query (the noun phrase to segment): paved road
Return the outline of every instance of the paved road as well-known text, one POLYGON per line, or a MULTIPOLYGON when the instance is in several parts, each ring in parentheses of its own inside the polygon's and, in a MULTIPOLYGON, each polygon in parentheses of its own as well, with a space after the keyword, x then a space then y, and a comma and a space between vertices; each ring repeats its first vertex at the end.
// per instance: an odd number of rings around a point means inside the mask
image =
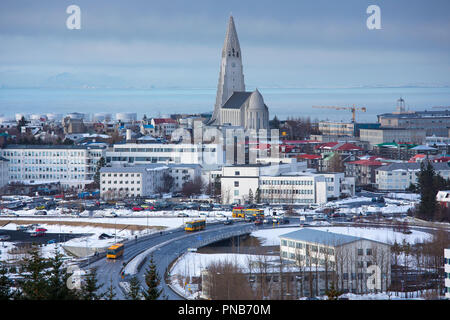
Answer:
MULTIPOLYGON (((199 246, 201 242, 216 238, 221 235, 246 228, 252 224, 244 223, 236 223, 228 226, 221 224, 214 225, 208 224, 205 230, 191 234, 187 234, 184 230, 180 229, 153 235, 129 242, 125 244, 125 249, 124 256, 116 261, 110 260, 103 258, 95 262, 91 263, 89 267, 97 268, 99 284, 104 284, 100 291, 106 291, 108 287, 112 284, 115 289, 116 295, 116 299, 125 299, 124 295, 119 284, 122 280, 120 274, 124 263, 134 257, 138 254, 150 248, 163 243, 169 240, 174 240, 164 245, 153 253, 153 258, 157 266, 157 270, 161 280, 164 280, 165 271, 169 264, 189 248, 199 246)), ((182 298, 170 289, 164 281, 161 281, 164 295, 170 300, 177 300, 182 298)), ((145 270, 149 264, 147 260, 138 274, 141 284, 145 288, 144 276, 145 270)))

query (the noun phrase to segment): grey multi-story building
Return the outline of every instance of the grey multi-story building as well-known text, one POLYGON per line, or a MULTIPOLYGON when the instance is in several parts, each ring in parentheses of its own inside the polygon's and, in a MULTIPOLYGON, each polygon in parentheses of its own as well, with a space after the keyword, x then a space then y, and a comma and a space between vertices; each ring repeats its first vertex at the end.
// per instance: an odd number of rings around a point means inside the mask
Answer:
POLYGON ((363 238, 307 228, 280 235, 280 251, 281 259, 296 265, 304 274, 316 275, 316 281, 309 287, 315 290, 315 295, 323 293, 326 281, 329 289, 332 283, 336 289, 344 292, 363 293, 377 291, 385 291, 390 286, 391 276, 390 245, 388 244, 363 238), (319 282, 319 279, 327 279, 319 282))
POLYGON ((421 129, 425 130, 427 136, 437 135, 438 136, 448 136, 448 129, 450 126, 450 110, 440 111, 426 111, 386 113, 377 116, 382 128, 399 128, 416 130, 417 129, 421 129))

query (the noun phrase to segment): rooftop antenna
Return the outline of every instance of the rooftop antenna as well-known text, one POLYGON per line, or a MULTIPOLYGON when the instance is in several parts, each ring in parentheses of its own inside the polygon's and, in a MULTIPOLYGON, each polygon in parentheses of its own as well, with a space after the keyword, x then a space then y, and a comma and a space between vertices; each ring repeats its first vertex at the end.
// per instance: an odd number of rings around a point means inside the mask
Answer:
POLYGON ((406 110, 405 105, 405 101, 401 96, 397 101, 397 112, 400 113, 404 113, 406 110))

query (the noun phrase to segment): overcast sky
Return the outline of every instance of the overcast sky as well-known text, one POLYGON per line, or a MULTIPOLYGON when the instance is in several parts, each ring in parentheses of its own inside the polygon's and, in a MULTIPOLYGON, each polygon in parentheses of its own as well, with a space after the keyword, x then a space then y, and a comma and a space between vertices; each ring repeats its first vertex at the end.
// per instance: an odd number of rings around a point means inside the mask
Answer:
POLYGON ((229 14, 234 16, 242 51, 246 83, 248 87, 292 86, 297 87, 334 87, 368 85, 438 84, 450 85, 450 0, 413 1, 345 0, 340 1, 260 0, 142 0, 115 1, 111 0, 28 0, 0 0, 0 85, 13 86, 31 86, 50 85, 65 81, 69 83, 86 83, 102 86, 145 86, 216 87, 221 53, 229 14), (67 30, 66 25, 66 8, 73 3, 81 8, 81 30, 67 30), (368 30, 366 8, 374 3, 381 8, 381 30, 368 30))

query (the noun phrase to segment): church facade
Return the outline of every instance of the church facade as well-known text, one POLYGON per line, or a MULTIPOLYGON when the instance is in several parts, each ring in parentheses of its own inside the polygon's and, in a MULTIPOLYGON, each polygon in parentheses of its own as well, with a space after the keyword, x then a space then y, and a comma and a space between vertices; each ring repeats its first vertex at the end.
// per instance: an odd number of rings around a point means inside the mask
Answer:
POLYGON ((211 125, 223 126, 227 125, 240 126, 246 129, 252 129, 256 130, 265 129, 269 129, 269 116, 268 107, 265 105, 263 97, 257 89, 252 92, 245 91, 245 86, 242 59, 242 54, 233 18, 231 15, 230 17, 224 43, 222 54, 216 99, 213 115, 209 123, 211 125))

